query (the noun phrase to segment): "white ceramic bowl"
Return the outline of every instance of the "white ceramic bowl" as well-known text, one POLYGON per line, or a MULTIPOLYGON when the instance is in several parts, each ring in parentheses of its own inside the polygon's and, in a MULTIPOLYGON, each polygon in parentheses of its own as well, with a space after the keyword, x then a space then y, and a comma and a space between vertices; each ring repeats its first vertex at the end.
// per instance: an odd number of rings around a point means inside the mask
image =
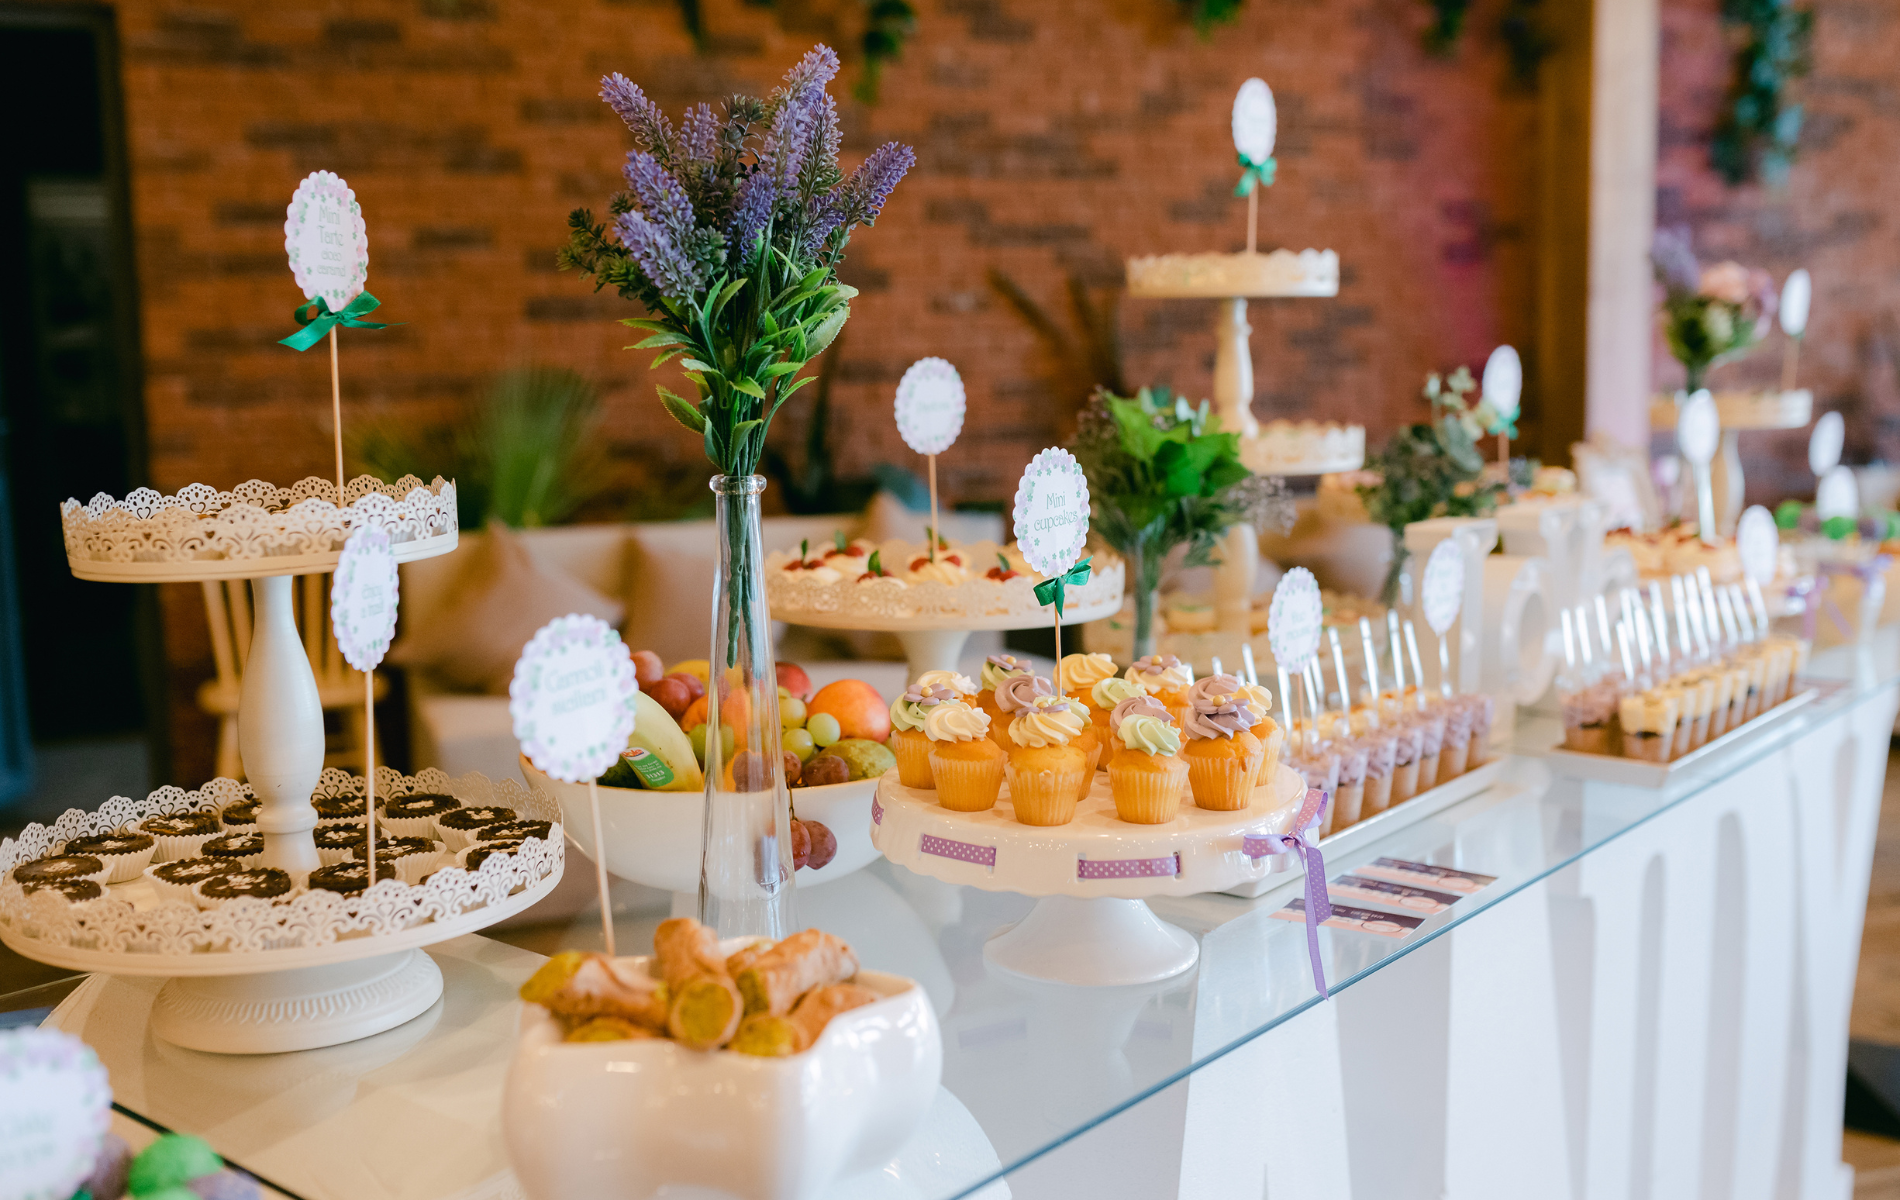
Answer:
POLYGON ((833 1183, 887 1164, 916 1132, 936 1096, 942 1069, 942 1045, 936 1017, 921 986, 902 977, 861 970, 856 981, 887 998, 834 1017, 811 1049, 788 1058, 760 1058, 728 1051, 696 1052, 662 1039, 601 1043, 563 1043, 558 1023, 539 1005, 523 1004, 515 1053, 504 1086, 502 1127, 513 1170, 530 1200, 647 1200, 666 1189, 708 1188, 744 1200, 809 1200, 829 1194, 833 1183))
MULTIPOLYGON (((602 824, 609 872, 622 878, 671 892, 696 894, 699 887, 704 805, 703 793, 668 792, 600 786, 602 824)), ((793 802, 800 818, 824 823, 838 839, 838 854, 821 870, 799 869, 795 881, 797 888, 812 887, 857 871, 880 856, 870 839, 871 813, 878 780, 871 779, 827 786, 792 789, 793 802)), ((519 768, 530 786, 554 797, 562 807, 566 831, 590 858, 595 856, 587 784, 559 782, 538 771, 524 754, 519 768)))

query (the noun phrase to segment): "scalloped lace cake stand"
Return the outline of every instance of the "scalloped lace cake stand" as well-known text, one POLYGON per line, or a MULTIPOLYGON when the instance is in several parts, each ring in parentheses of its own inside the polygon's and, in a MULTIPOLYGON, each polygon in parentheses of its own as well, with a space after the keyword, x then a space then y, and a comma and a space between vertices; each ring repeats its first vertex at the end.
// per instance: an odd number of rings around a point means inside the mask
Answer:
MULTIPOLYGON (((154 1034, 189 1049, 225 1053, 269 1053, 336 1045, 391 1029, 428 1010, 444 991, 441 972, 420 948, 484 928, 529 907, 552 891, 564 871, 564 833, 559 805, 510 781, 492 782, 474 772, 455 780, 430 769, 413 778, 378 767, 378 795, 444 791, 475 804, 505 804, 528 818, 554 822, 550 837, 530 840, 512 854, 491 856, 476 872, 449 868, 416 885, 385 879, 359 898, 308 890, 285 905, 244 899, 211 911, 158 895, 144 877, 111 886, 103 899, 74 904, 49 891, 27 895, 11 878, 11 869, 75 837, 111 831, 160 813, 215 811, 251 793, 247 785, 221 778, 194 792, 162 787, 140 802, 118 796, 94 812, 70 809, 53 826, 29 825, 19 838, 0 842, 0 942, 26 957, 70 969, 116 975, 168 977, 153 1006, 154 1034)), ((334 769, 323 772, 319 795, 362 795, 363 779, 334 769)))
MULTIPOLYGON (((904 647, 911 681, 927 670, 955 669, 970 632, 1044 628, 1051 624, 1051 611, 1034 598, 1035 579, 1025 574, 1001 583, 976 574, 955 587, 935 582, 912 583, 897 580, 817 582, 783 570, 797 555, 777 550, 766 556, 767 595, 773 620, 810 627, 894 633, 904 647)), ((1125 570, 1121 560, 1097 558, 1099 566, 1088 585, 1067 590, 1062 625, 1071 626, 1115 615, 1122 607, 1125 570)), ((906 563, 925 552, 922 545, 892 540, 877 547, 884 563, 906 563)), ((953 547, 972 564, 993 563, 1003 548, 986 540, 953 547)))
POLYGON ((1092 789, 1071 823, 1049 828, 1017 823, 1006 787, 995 808, 979 813, 954 812, 937 804, 934 791, 904 788, 893 769, 881 779, 873 819, 872 842, 894 863, 945 882, 1039 897, 1029 916, 993 936, 984 947, 985 959, 1002 970, 1032 979, 1083 986, 1116 986, 1157 982, 1191 969, 1198 960, 1199 944, 1186 932, 1157 918, 1143 898, 1220 891, 1268 877, 1282 862, 1268 836, 1284 831, 1294 818, 1306 787, 1299 774, 1281 763, 1271 783, 1260 786, 1247 810, 1217 813, 1184 803, 1175 821, 1162 825, 1136 825, 1117 819, 1106 772, 1097 772, 1092 789))

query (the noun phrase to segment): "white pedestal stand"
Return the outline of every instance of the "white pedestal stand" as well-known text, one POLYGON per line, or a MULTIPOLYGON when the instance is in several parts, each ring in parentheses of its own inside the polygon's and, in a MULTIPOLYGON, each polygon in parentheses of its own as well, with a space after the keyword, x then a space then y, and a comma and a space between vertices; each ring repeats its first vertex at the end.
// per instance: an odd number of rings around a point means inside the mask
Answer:
MULTIPOLYGON (((1711 486, 1716 512, 1716 528, 1723 536, 1731 536, 1745 504, 1745 483, 1739 449, 1740 432, 1802 429, 1812 422, 1812 392, 1806 388, 1788 391, 1738 392, 1714 393, 1722 433, 1717 453, 1711 464, 1711 486)), ((1674 397, 1658 396, 1651 398, 1651 429, 1674 431, 1678 405, 1674 397)), ((1690 485, 1683 508, 1684 520, 1693 521, 1694 490, 1690 485)))
POLYGON ((1040 897, 1030 915, 994 936, 985 947, 985 958, 999 969, 1031 979, 1083 986, 1151 984, 1191 969, 1198 959, 1198 945, 1189 934, 1158 919, 1143 901, 1145 897, 1218 891, 1267 878, 1282 861, 1268 841, 1292 822, 1306 790, 1302 777, 1282 764, 1246 810, 1219 813, 1184 804, 1174 821, 1159 826, 1122 822, 1116 815, 1106 771, 1099 773, 1071 823, 1051 828, 1017 822, 1006 786, 995 808, 979 813, 954 812, 937 804, 935 791, 903 787, 894 770, 880 779, 872 841, 894 863, 947 882, 1040 897))
MULTIPOLYGON (((1033 620, 1020 616, 880 619, 876 617, 842 616, 833 613, 789 611, 774 607, 772 619, 812 627, 895 633, 906 654, 908 680, 913 681, 928 670, 955 670, 970 634, 977 631, 1002 631, 1049 627, 1051 620, 1033 620), (938 627, 937 621, 952 621, 955 627, 938 627)), ((1061 623, 1066 627, 1115 615, 1122 607, 1119 593, 1112 600, 1086 605, 1067 605, 1061 623)))

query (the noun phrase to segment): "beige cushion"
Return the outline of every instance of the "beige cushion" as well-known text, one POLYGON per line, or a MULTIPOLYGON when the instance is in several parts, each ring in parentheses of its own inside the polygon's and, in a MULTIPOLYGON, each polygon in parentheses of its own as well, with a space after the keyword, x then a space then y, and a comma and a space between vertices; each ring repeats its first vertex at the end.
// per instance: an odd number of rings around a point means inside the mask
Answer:
POLYGON ((470 547, 452 586, 443 591, 441 602, 417 619, 404 620, 402 635, 388 654, 393 664, 428 672, 443 684, 457 690, 506 694, 520 651, 543 624, 571 612, 592 615, 617 625, 626 613, 621 603, 560 569, 535 560, 520 536, 496 522, 476 545, 470 547))

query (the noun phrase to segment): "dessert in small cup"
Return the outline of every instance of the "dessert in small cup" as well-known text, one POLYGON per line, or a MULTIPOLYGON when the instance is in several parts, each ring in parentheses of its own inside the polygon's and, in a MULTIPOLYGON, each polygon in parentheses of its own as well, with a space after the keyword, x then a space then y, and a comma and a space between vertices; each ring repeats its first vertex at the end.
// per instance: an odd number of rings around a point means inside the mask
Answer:
POLYGON ((1495 701, 1490 695, 1483 693, 1474 693, 1463 698, 1473 709, 1472 732, 1467 761, 1467 769, 1474 769, 1488 761, 1490 757, 1490 739, 1495 713, 1495 701))
POLYGON ((492 857, 509 855, 520 848, 523 843, 520 839, 490 843, 480 843, 464 849, 455 856, 455 865, 469 871, 478 871, 482 864, 492 857))
POLYGON ((1008 715, 998 704, 995 693, 998 686, 1010 676, 1020 674, 1033 674, 1033 667, 1029 661, 1010 654, 999 654, 986 657, 981 673, 977 705, 990 719, 990 735, 1006 752, 1013 748, 1007 740, 1008 715))
POLYGON ((1181 723, 1187 738, 1181 752, 1189 767, 1189 784, 1194 803, 1200 808, 1221 811, 1237 811, 1248 807, 1266 748, 1250 730, 1256 719, 1245 701, 1232 693, 1205 694, 1192 702, 1181 723))
POLYGON ((520 815, 513 808, 495 805, 462 807, 443 814, 435 819, 434 837, 443 842, 448 851, 454 852, 475 844, 479 831, 489 826, 518 820, 520 815))
POLYGON ((1424 710, 1410 712, 1407 719, 1420 731, 1418 791, 1423 792, 1436 786, 1439 778, 1439 764, 1445 737, 1445 720, 1442 714, 1424 710))
POLYGON ((1420 752, 1423 733, 1416 727, 1406 724, 1386 726, 1394 737, 1394 765, 1388 805, 1395 805, 1410 799, 1417 794, 1420 775, 1420 752))
POLYGON ((1399 738, 1395 733, 1386 729, 1367 729, 1352 740, 1354 744, 1367 750, 1366 769, 1359 817, 1363 820, 1386 810, 1392 799, 1393 775, 1399 738))
POLYGON ((311 803, 318 814, 318 828, 342 824, 359 824, 366 820, 368 811, 367 800, 363 795, 352 794, 339 796, 313 797, 311 803))
POLYGON ((1444 718, 1445 728, 1439 762, 1439 770, 1434 782, 1441 784, 1449 782, 1466 772, 1470 741, 1471 712, 1467 707, 1449 699, 1438 705, 1438 711, 1444 718))
POLYGON ((1152 716, 1166 723, 1178 725, 1172 713, 1156 698, 1142 691, 1118 702, 1110 712, 1110 728, 1116 732, 1111 734, 1105 754, 1111 761, 1124 747, 1120 741, 1119 732, 1120 726, 1129 716, 1138 714, 1152 716))
POLYGON ((499 823, 482 827, 476 834, 476 842, 481 843, 531 838, 546 839, 552 835, 552 822, 526 819, 499 823))
POLYGON ((98 882, 88 879, 65 879, 59 880, 41 881, 22 885, 23 893, 30 895, 41 892, 50 892, 60 896, 70 903, 78 903, 101 898, 106 894, 104 886, 98 882))
POLYGON ((452 796, 438 793, 416 793, 407 796, 393 797, 383 806, 379 819, 381 826, 395 836, 416 837, 434 837, 436 819, 462 806, 461 801, 452 796))
POLYGON ((1302 746, 1287 758, 1287 764, 1300 774, 1308 788, 1322 791, 1327 798, 1321 818, 1321 837, 1327 836, 1332 831, 1335 820, 1335 804, 1341 767, 1341 757, 1330 744, 1323 742, 1302 746))
POLYGON ((929 765, 935 783, 939 804, 950 810, 968 812, 988 810, 995 805, 1005 776, 1007 756, 989 736, 989 719, 983 711, 959 700, 933 706, 925 716, 923 732, 930 744, 929 765))
POLYGON ((1345 829, 1362 819, 1369 757, 1369 747, 1357 742, 1343 741, 1335 743, 1339 757, 1340 767, 1337 785, 1327 820, 1332 831, 1345 829))
POLYGON ((326 891, 344 895, 359 895, 368 887, 368 860, 353 860, 334 863, 319 868, 310 874, 307 881, 308 888, 314 891, 326 891))
POLYGON ((1015 748, 1009 752, 1006 773, 1016 820, 1024 824, 1040 826, 1064 825, 1073 819, 1088 778, 1087 757, 1078 742, 1085 724, 1067 699, 1044 694, 1014 717, 1007 732, 1015 748))
POLYGON ((125 882, 137 878, 153 858, 157 840, 149 834, 115 832, 76 838, 68 841, 62 850, 63 854, 95 856, 107 863, 109 873, 102 883, 108 884, 125 882))
POLYGON ((1622 752, 1624 756, 1654 762, 1666 762, 1670 757, 1681 713, 1680 694, 1663 688, 1625 696, 1620 703, 1619 714, 1622 727, 1622 752))
MULTIPOLYGON (((378 839, 375 847, 378 879, 382 878, 386 861, 405 883, 415 883, 441 860, 443 848, 442 843, 433 839, 419 836, 398 836, 378 839)), ((358 844, 350 850, 352 861, 368 861, 368 844, 358 844)))
POLYGON ((262 867, 244 867, 206 877, 194 886, 194 893, 199 907, 207 909, 217 908, 240 899, 249 898, 271 901, 290 897, 295 886, 291 876, 281 869, 262 867))
POLYGON ((1113 676, 1093 684, 1090 690, 1091 721, 1101 742, 1098 765, 1105 770, 1119 748, 1116 728, 1112 722, 1113 710, 1126 699, 1147 695, 1139 683, 1118 676, 1113 676))
POLYGON ((248 797, 224 807, 220 814, 222 827, 228 831, 255 832, 257 827, 257 815, 261 808, 262 800, 256 797, 248 797))
POLYGON ((1138 659, 1125 671, 1125 677, 1142 684, 1145 689, 1167 707, 1178 723, 1185 717, 1189 704, 1186 694, 1194 682, 1191 668, 1174 654, 1157 654, 1138 659))
POLYGON ((21 864, 13 869, 11 877, 24 888, 39 884, 82 879, 104 884, 111 868, 103 858, 82 854, 59 854, 47 856, 21 864))
POLYGON ((341 824, 327 827, 319 826, 313 835, 320 864, 327 866, 356 857, 353 853, 354 849, 365 844, 367 840, 366 826, 361 824, 341 824))
POLYGON ((1590 753, 1607 754, 1612 752, 1612 728, 1615 715, 1616 696, 1613 688, 1597 684, 1590 684, 1564 694, 1559 698, 1565 737, 1565 748, 1590 753))
POLYGON ((263 837, 258 833, 235 832, 224 834, 206 841, 200 848, 200 856, 213 858, 242 867, 259 866, 264 849, 263 837))
POLYGON ((153 837, 156 843, 152 861, 163 862, 195 857, 203 843, 224 831, 219 816, 214 812, 185 812, 149 817, 137 824, 137 830, 153 837))
POLYGON ((192 904, 197 904, 196 885, 213 876, 241 868, 228 860, 206 857, 193 857, 150 865, 143 874, 161 900, 174 900, 192 904))
POLYGON ((1117 735, 1126 749, 1116 754, 1108 769, 1112 798, 1120 820, 1141 824, 1162 824, 1173 820, 1178 813, 1189 768, 1180 754, 1182 744, 1179 732, 1163 718, 1137 713, 1128 717, 1117 735))
POLYGON ((887 745, 895 756, 900 780, 903 786, 927 790, 934 787, 930 761, 931 743, 924 731, 925 718, 930 710, 944 703, 957 701, 957 694, 949 687, 939 688, 920 682, 912 685, 890 706, 891 732, 887 745))

